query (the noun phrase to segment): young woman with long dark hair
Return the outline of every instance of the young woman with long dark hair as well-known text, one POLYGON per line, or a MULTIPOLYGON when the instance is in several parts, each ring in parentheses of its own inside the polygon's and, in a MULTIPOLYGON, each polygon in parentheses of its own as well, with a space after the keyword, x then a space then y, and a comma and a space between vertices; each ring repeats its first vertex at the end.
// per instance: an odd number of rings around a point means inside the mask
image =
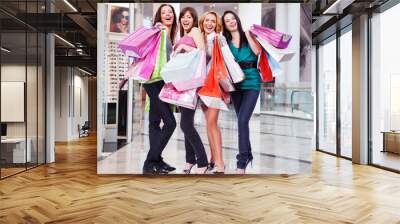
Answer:
MULTIPOLYGON (((184 173, 189 174, 193 166, 197 165, 197 174, 203 174, 207 171, 208 163, 207 156, 201 139, 197 131, 194 126, 194 120, 195 110, 190 109, 180 106, 181 118, 180 126, 184 134, 186 154, 186 164, 184 169, 184 173)), ((193 7, 187 7, 182 9, 179 16, 180 31, 181 39, 175 44, 174 49, 175 47, 174 53, 190 52, 195 49, 199 49, 204 50, 204 41, 200 31, 197 27, 198 23, 197 13, 193 7)))
POLYGON ((231 92, 231 98, 234 106, 238 121, 238 131, 239 153, 237 156, 237 165, 236 174, 244 174, 247 166, 253 160, 249 132, 249 122, 252 115, 259 96, 261 85, 261 78, 257 66, 257 59, 261 49, 259 44, 249 32, 249 31, 244 32, 239 17, 232 11, 225 11, 222 17, 223 25, 223 33, 227 40, 233 55, 245 74, 245 80, 237 84, 236 85, 236 91, 231 92))
MULTIPOLYGON (((164 80, 156 80, 158 81, 144 83, 143 86, 150 99, 149 124, 149 136, 150 148, 143 166, 143 174, 166 174, 175 170, 175 168, 166 163, 163 159, 161 155, 176 127, 176 121, 172 111, 170 105, 164 102, 159 99, 159 94, 164 84, 164 80), (163 121, 163 126, 160 128, 161 120, 163 121)), ((168 37, 166 41, 167 56, 167 60, 169 60, 169 56, 172 51, 172 45, 174 44, 177 28, 176 15, 173 7, 168 4, 162 4, 158 9, 155 15, 153 25, 161 29, 165 29, 168 37)))

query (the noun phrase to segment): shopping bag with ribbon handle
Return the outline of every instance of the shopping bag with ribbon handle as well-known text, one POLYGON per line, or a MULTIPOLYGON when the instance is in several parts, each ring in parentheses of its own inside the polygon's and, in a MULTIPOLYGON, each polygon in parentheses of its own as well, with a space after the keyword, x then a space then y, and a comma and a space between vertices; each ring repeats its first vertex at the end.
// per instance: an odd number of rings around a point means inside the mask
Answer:
POLYGON ((129 35, 118 43, 119 48, 128 56, 130 56, 138 58, 142 58, 146 56, 154 47, 157 43, 157 41, 155 41, 157 38, 158 33, 160 33, 160 29, 159 29, 155 27, 145 27, 143 26, 139 28, 136 31, 129 35))
POLYGON ((196 108, 198 97, 197 93, 197 89, 193 89, 181 91, 177 90, 171 83, 165 83, 159 94, 159 98, 163 101, 174 105, 183 107, 188 108, 193 110, 196 108))
POLYGON ((219 80, 222 78, 227 77, 228 73, 221 56, 220 47, 218 42, 215 38, 212 53, 211 65, 206 79, 203 87, 201 87, 198 93, 200 98, 204 103, 208 107, 218 109, 228 110, 227 106, 223 99, 223 90, 220 85, 219 80))
POLYGON ((255 24, 251 26, 250 31, 252 33, 256 36, 262 39, 267 41, 273 46, 280 49, 284 49, 287 48, 292 38, 292 35, 283 33, 270 28, 261 26, 256 24, 255 24))
POLYGON ((156 60, 153 71, 149 80, 148 83, 157 81, 162 80, 161 74, 161 70, 165 65, 167 61, 166 41, 167 36, 166 34, 166 30, 162 30, 161 32, 161 36, 157 55, 156 60))
POLYGON ((199 61, 194 75, 190 80, 186 81, 180 81, 182 82, 177 81, 173 81, 172 83, 175 87, 176 89, 180 91, 192 89, 202 87, 204 84, 207 75, 206 68, 206 54, 204 50, 200 50, 200 56, 198 59, 199 61))

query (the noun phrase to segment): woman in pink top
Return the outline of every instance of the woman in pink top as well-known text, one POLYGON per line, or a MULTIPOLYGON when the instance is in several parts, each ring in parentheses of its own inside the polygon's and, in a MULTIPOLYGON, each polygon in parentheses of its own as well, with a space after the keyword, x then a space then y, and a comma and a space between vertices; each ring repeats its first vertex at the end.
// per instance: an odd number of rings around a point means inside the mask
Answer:
MULTIPOLYGON (((186 164, 184 169, 184 173, 189 174, 193 166, 197 164, 197 173, 202 174, 206 173, 208 165, 207 156, 201 139, 197 131, 194 126, 194 120, 195 110, 182 107, 180 107, 181 115, 181 119, 180 126, 184 134, 185 139, 186 159, 186 164)), ((200 31, 197 27, 198 23, 196 11, 190 7, 186 7, 180 12, 179 19, 181 39, 174 45, 174 54, 185 52, 189 52, 197 48, 198 49, 204 50, 204 41, 200 31)))

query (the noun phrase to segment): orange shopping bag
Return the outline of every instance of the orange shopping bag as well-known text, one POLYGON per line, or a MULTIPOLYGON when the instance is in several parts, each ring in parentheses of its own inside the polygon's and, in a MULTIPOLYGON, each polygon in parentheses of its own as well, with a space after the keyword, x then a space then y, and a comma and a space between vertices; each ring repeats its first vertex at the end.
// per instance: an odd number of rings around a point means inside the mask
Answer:
POLYGON ((229 78, 228 71, 224 63, 218 40, 215 39, 212 53, 211 66, 206 79, 203 87, 199 91, 198 93, 201 99, 207 107, 219 109, 228 110, 227 106, 223 99, 223 90, 219 85, 220 80, 229 78))

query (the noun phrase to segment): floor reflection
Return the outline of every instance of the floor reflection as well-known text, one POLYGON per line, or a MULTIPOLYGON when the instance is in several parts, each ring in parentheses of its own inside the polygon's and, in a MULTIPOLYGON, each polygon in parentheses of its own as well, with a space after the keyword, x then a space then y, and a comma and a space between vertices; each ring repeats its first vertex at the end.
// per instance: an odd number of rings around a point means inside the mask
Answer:
MULTIPOLYGON (((313 121, 307 120, 265 115, 253 115, 250 124, 250 133, 254 159, 252 166, 248 166, 247 173, 252 174, 276 174, 285 173, 290 174, 311 172, 311 159, 313 128, 313 121)), ((134 130, 132 143, 126 145, 114 152, 105 152, 99 157, 98 166, 98 173, 103 174, 140 174, 149 146, 148 138, 147 121, 148 113, 136 112, 134 120, 134 130)), ((222 132, 223 146, 223 155, 226 166, 226 174, 234 173, 236 166, 236 155, 238 151, 236 116, 232 110, 228 112, 221 112, 219 120, 219 124, 222 132)), ((183 134, 179 127, 180 114, 178 112, 175 116, 178 123, 177 127, 170 141, 164 151, 163 156, 166 161, 177 168, 176 174, 181 174, 185 163, 185 151, 183 134)), ((197 109, 195 119, 196 127, 202 139, 209 157, 210 154, 202 110, 197 109)), ((140 107, 137 111, 143 111, 140 107)))

